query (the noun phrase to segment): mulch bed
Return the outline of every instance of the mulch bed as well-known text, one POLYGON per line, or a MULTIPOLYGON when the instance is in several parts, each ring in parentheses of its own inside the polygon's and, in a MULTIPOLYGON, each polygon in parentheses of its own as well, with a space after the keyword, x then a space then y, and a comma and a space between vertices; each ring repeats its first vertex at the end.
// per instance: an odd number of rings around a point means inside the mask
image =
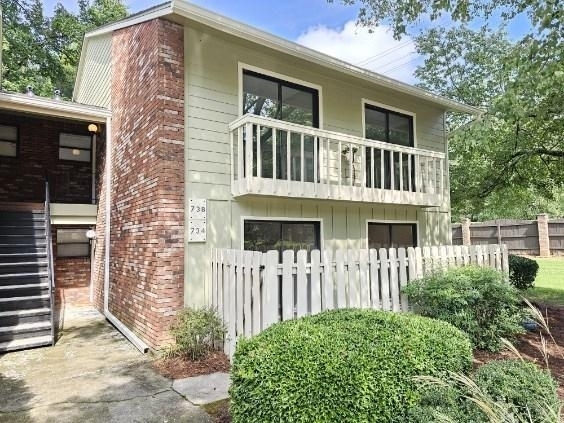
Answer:
MULTIPOLYGON (((542 335, 545 339, 547 343, 548 363, 549 368, 553 376, 559 382, 559 396, 564 402, 564 307, 560 306, 544 306, 536 303, 536 305, 548 319, 548 325, 556 344, 552 341, 549 335, 543 332, 542 335)), ((513 343, 524 359, 530 361, 537 363, 541 368, 546 368, 546 364, 542 352, 542 348, 540 330, 533 332, 528 332, 513 343)), ((494 360, 510 358, 516 358, 513 352, 505 351, 496 354, 483 351, 475 351, 474 354, 476 364, 482 364, 494 360)))
MULTIPOLYGON (((547 334, 542 333, 547 342, 548 362, 550 370, 553 376, 559 383, 559 396, 564 402, 564 307, 536 305, 548 319, 548 324, 557 346, 547 334)), ((181 378, 217 372, 228 372, 230 368, 229 359, 222 353, 213 351, 208 358, 199 362, 192 362, 181 358, 161 359, 154 362, 155 368, 163 375, 170 378, 181 378)), ((517 349, 524 359, 537 363, 541 368, 547 368, 542 352, 542 347, 540 334, 538 329, 536 332, 529 332, 518 339, 514 344, 517 349)), ((214 423, 230 423, 231 419, 229 415, 229 400, 224 400, 206 406, 206 411, 212 416, 214 423)), ((512 358, 516 357, 510 350, 499 353, 491 353, 484 351, 474 351, 475 366, 494 360, 512 358)))
POLYGON ((154 361, 153 366, 160 374, 168 378, 177 379, 209 374, 217 372, 230 372, 230 361, 224 353, 216 351, 211 351, 206 358, 198 361, 192 361, 186 358, 181 357, 167 358, 161 358, 154 361))

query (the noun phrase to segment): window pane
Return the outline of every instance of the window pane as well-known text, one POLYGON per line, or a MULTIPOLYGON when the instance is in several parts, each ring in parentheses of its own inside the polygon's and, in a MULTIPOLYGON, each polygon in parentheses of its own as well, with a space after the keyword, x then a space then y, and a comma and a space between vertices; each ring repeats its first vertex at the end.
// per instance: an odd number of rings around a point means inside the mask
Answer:
POLYGON ((391 244, 389 226, 388 224, 369 223, 368 228, 368 240, 369 248, 376 248, 374 249, 383 248, 390 248, 391 244))
POLYGON ((88 242, 89 241, 86 235, 87 229, 80 228, 82 229, 57 229, 57 244, 84 242, 88 242))
POLYGON ((17 127, 2 125, 0 125, 0 140, 11 141, 17 141, 17 127))
POLYGON ((59 159, 64 160, 68 160, 84 162, 90 162, 90 151, 70 148, 59 148, 59 159))
POLYGON ((61 133, 59 136, 59 145, 66 147, 72 147, 82 149, 87 149, 87 150, 91 149, 91 137, 87 136, 72 134, 61 133))
POLYGON ((365 111, 366 138, 386 142, 387 140, 386 115, 384 112, 367 107, 366 106, 365 111))
POLYGON ((416 226, 412 224, 391 224, 392 238, 392 243, 393 247, 398 248, 405 248, 412 247, 416 246, 415 230, 416 226))
POLYGON ((243 110, 243 114, 249 113, 265 117, 278 118, 278 83, 251 75, 244 73, 243 76, 243 91, 244 95, 243 110))
POLYGON ((293 88, 282 86, 282 120, 306 126, 314 126, 314 120, 313 113, 314 105, 314 95, 310 92, 293 88))
POLYGON ((90 255, 89 250, 89 243, 84 244, 61 244, 57 245, 57 257, 87 257, 90 255))
POLYGON ((319 249, 319 241, 317 238, 317 223, 308 223, 282 222, 282 250, 293 250, 296 252, 300 250, 306 250, 309 252, 314 249, 319 249))
POLYGON ((14 142, 10 142, 0 141, 0 156, 15 157, 17 156, 17 144, 14 142))
POLYGON ((411 117, 390 113, 389 116, 389 142, 395 144, 407 146, 412 146, 411 138, 411 127, 412 119, 411 117))
POLYGON ((280 235, 281 228, 279 222, 271 221, 245 221, 244 228, 244 249, 247 250, 265 252, 271 250, 279 250, 281 244, 280 235))

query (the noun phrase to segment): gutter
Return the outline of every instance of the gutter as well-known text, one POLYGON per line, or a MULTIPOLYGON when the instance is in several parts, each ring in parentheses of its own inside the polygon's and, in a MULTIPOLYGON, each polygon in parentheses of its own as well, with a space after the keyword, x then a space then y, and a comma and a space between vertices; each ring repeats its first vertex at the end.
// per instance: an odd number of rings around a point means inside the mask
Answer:
POLYGON ((110 253, 110 244, 111 197, 112 163, 111 118, 108 118, 106 122, 106 162, 105 167, 106 181, 105 204, 105 231, 104 240, 105 244, 104 259, 104 300, 103 309, 104 315, 141 353, 147 353, 149 349, 148 345, 145 343, 116 317, 110 312, 109 307, 110 253))

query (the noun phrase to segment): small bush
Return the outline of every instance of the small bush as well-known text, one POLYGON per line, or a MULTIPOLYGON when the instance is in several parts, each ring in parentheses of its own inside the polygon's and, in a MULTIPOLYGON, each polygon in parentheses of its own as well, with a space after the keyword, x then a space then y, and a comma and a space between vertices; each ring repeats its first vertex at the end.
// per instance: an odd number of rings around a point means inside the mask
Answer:
POLYGON ((518 289, 525 290, 533 287, 534 283, 539 267, 538 263, 534 260, 529 258, 513 255, 509 255, 509 276, 511 284, 518 289))
POLYGON ((419 314, 448 322, 467 333, 475 348, 484 349, 492 351, 499 351, 502 345, 500 338, 512 339, 516 335, 524 332, 521 323, 523 319, 523 315, 517 290, 505 281, 503 274, 492 269, 472 266, 454 269, 443 273, 438 273, 418 281, 411 282, 402 291, 408 295, 410 303, 419 314))
POLYGON ((185 308, 177 313, 175 321, 171 327, 170 331, 175 340, 175 344, 171 346, 167 353, 172 356, 184 356, 193 360, 204 358, 207 354, 216 345, 223 340, 223 337, 226 332, 224 325, 214 309, 210 307, 205 307, 201 308, 185 308))
POLYGON ((542 370, 532 363, 515 360, 500 360, 485 364, 478 368, 474 377, 475 382, 482 391, 494 401, 506 403, 510 412, 519 419, 533 423, 551 421, 550 416, 556 416, 559 405, 557 390, 557 384, 551 376, 549 372, 542 370))
POLYGON ((411 314, 368 310, 336 310, 296 320, 278 323, 251 339, 240 339, 235 352, 231 376, 231 413, 234 423, 273 422, 289 421, 298 422, 376 422, 405 421, 409 408, 418 402, 419 396, 418 386, 412 378, 416 375, 444 375, 450 370, 464 372, 470 370, 472 363, 471 345, 466 335, 447 323, 411 314))

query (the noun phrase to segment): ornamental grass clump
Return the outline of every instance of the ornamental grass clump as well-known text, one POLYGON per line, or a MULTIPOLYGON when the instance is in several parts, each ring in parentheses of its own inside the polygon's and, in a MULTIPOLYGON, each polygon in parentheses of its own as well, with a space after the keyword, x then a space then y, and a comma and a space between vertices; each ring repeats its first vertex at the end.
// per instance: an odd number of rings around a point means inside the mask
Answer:
POLYGON ((411 282, 401 291, 408 295, 409 303, 418 314, 448 322, 468 334, 473 346, 478 349, 493 351, 499 351, 502 346, 501 338, 512 339, 525 331, 521 324, 526 315, 520 306, 521 302, 518 291, 506 281, 505 277, 502 273, 492 269, 473 266, 451 269, 442 273, 437 273, 417 281, 411 282))
POLYGON ((251 339, 240 339, 236 349, 231 374, 232 384, 230 389, 232 418, 235 423, 290 421, 299 422, 378 422, 405 421, 409 408, 418 402, 420 394, 418 386, 413 377, 417 375, 445 376, 448 371, 468 372, 472 366, 471 345, 466 335, 447 323, 408 313, 398 313, 370 310, 349 310, 330 311, 295 320, 278 323, 251 339))
POLYGON ((170 357, 183 357, 193 360, 198 360, 206 357, 208 353, 221 343, 226 332, 225 325, 221 319, 217 314, 215 309, 211 307, 203 307, 201 308, 186 308, 178 312, 174 322, 171 327, 170 331, 175 341, 175 343, 169 347, 165 354, 170 357))

